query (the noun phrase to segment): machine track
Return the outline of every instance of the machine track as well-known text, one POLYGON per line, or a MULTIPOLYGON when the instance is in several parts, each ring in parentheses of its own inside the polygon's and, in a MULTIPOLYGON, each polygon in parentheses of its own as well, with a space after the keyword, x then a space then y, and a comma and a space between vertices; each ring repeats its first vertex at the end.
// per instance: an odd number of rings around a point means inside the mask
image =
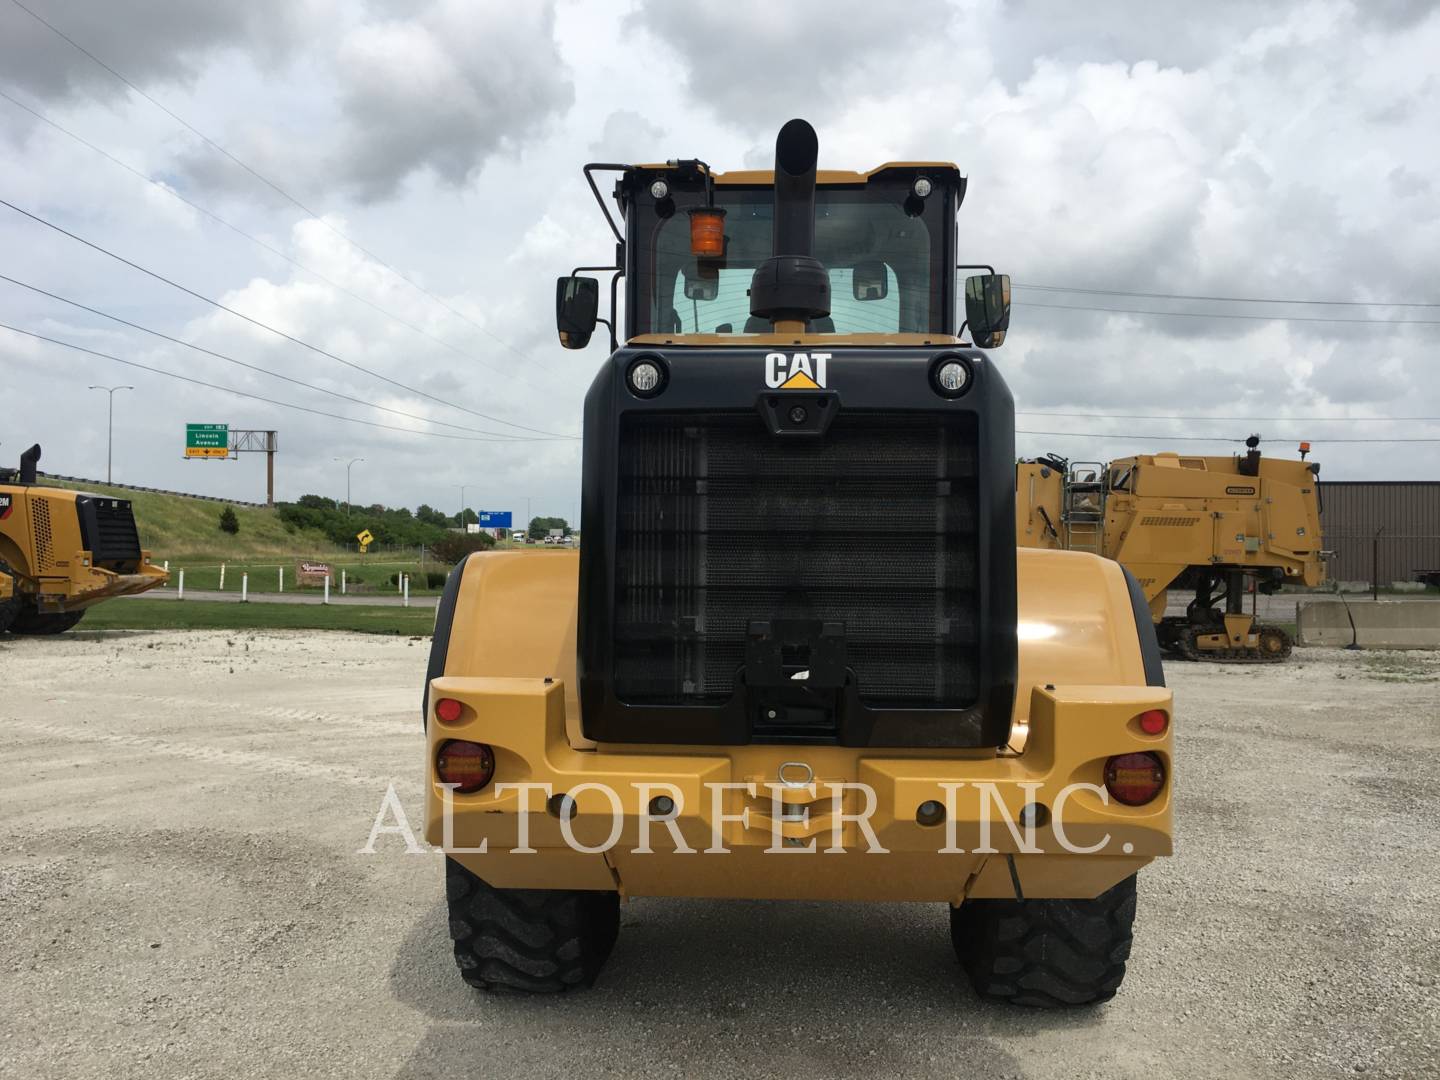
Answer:
POLYGON ((1278 663, 1290 658, 1293 648, 1293 640, 1283 628, 1269 624, 1255 624, 1255 631, 1259 638, 1259 647, 1221 650, 1200 649, 1196 643, 1201 633, 1217 632, 1208 629, 1183 628, 1165 635, 1161 642, 1169 656, 1188 661, 1245 664, 1278 663))

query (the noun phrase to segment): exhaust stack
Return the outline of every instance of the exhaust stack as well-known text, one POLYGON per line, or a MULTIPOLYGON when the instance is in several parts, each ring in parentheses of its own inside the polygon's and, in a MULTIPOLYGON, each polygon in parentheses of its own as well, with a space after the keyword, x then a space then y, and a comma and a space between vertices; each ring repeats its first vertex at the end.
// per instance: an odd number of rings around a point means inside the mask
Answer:
POLYGON ((23 485, 34 485, 37 480, 37 465, 41 455, 41 448, 39 444, 35 444, 21 454, 19 470, 19 483, 23 485))
POLYGON ((830 314, 830 288, 827 270, 814 256, 816 163, 818 155, 818 136, 805 120, 792 119, 784 125, 777 136, 774 177, 773 254, 753 274, 751 289, 751 315, 775 321, 777 332, 803 332, 805 321, 830 314))

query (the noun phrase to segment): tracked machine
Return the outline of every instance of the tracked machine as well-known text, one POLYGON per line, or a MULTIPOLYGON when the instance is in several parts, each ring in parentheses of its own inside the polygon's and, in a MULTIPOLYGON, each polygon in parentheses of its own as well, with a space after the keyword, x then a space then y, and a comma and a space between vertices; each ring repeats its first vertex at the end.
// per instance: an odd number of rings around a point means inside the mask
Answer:
POLYGON ((89 607, 106 599, 143 592, 166 583, 167 573, 150 562, 149 553, 141 549, 130 503, 123 499, 37 485, 37 465, 42 451, 37 444, 22 454, 18 470, 0 470, 0 633, 43 635, 62 633, 76 625, 89 607))
POLYGON ((474 554, 452 571, 440 603, 424 698, 427 840, 445 850, 453 953, 466 981, 480 989, 559 993, 590 984, 617 940, 621 899, 655 897, 909 901, 948 905, 954 950, 979 995, 1034 1006, 1095 1004, 1116 993, 1131 945, 1138 870, 1171 850, 1172 709, 1144 596, 1119 564, 1090 554, 1016 549, 1012 396, 987 351, 1001 344, 1009 319, 1009 280, 987 268, 966 280, 961 328, 956 220, 967 182, 950 163, 889 163, 866 173, 817 169, 817 135, 798 119, 781 128, 773 171, 717 172, 698 159, 647 165, 589 164, 584 173, 617 239, 613 265, 579 268, 557 282, 557 326, 564 346, 583 349, 601 324, 612 340, 585 400, 581 550, 541 559, 518 551, 474 554), (600 318, 598 269, 611 271, 609 320, 600 318), (614 175, 615 219, 595 176, 614 175))
POLYGON ((1310 446, 1302 443, 1299 461, 1261 455, 1259 436, 1250 436, 1245 453, 1228 456, 1191 456, 1169 453, 1139 455, 1108 462, 1072 462, 1053 456, 1019 462, 1016 473, 1017 538, 1023 547, 1093 552, 1119 561, 1138 579, 1156 626, 1160 647, 1178 659, 1241 663, 1282 661, 1292 653, 1292 638, 1283 627, 1262 622, 1245 609, 1246 595, 1272 594, 1285 584, 1316 587, 1325 581, 1324 554, 1321 549, 1319 463, 1304 460, 1310 446), (1184 615, 1166 615, 1170 590, 1185 590, 1191 597, 1184 615))

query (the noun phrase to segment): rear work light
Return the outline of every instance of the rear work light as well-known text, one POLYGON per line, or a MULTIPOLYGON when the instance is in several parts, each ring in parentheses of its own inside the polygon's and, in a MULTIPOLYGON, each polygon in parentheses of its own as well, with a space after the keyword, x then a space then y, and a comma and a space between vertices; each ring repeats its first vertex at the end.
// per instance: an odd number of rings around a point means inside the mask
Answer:
POLYGON ((1116 801, 1128 806, 1142 806, 1154 800, 1163 788, 1165 780, 1164 767, 1159 757, 1153 753, 1143 752, 1118 755, 1108 759, 1104 771, 1106 789, 1116 801))
POLYGON ((442 698, 436 701, 435 712, 438 719, 447 723, 453 723, 459 720, 463 714, 463 704, 456 699, 442 698))
POLYGON ((436 761, 436 770, 441 783, 454 785, 458 793, 469 793, 480 790, 490 782, 494 775, 495 763, 492 748, 485 744, 459 740, 450 740, 440 746, 436 761))
POLYGON ((1138 726, 1145 735, 1156 736, 1163 734, 1168 726, 1168 716, 1166 711, 1156 709, 1143 712, 1137 719, 1138 726))

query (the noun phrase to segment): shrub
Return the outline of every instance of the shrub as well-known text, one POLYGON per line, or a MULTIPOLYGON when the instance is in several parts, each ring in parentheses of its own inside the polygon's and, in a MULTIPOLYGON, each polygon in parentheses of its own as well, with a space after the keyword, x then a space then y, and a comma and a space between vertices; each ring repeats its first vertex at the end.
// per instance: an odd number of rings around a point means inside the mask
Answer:
POLYGON ((491 535, 483 533, 472 534, 458 533, 450 533, 431 544, 429 550, 438 561, 453 565, 469 554, 490 549, 497 543, 491 535))
POLYGON ((226 506, 221 512, 219 518, 219 526, 220 530, 231 535, 237 535, 240 527, 237 515, 232 507, 226 506))

